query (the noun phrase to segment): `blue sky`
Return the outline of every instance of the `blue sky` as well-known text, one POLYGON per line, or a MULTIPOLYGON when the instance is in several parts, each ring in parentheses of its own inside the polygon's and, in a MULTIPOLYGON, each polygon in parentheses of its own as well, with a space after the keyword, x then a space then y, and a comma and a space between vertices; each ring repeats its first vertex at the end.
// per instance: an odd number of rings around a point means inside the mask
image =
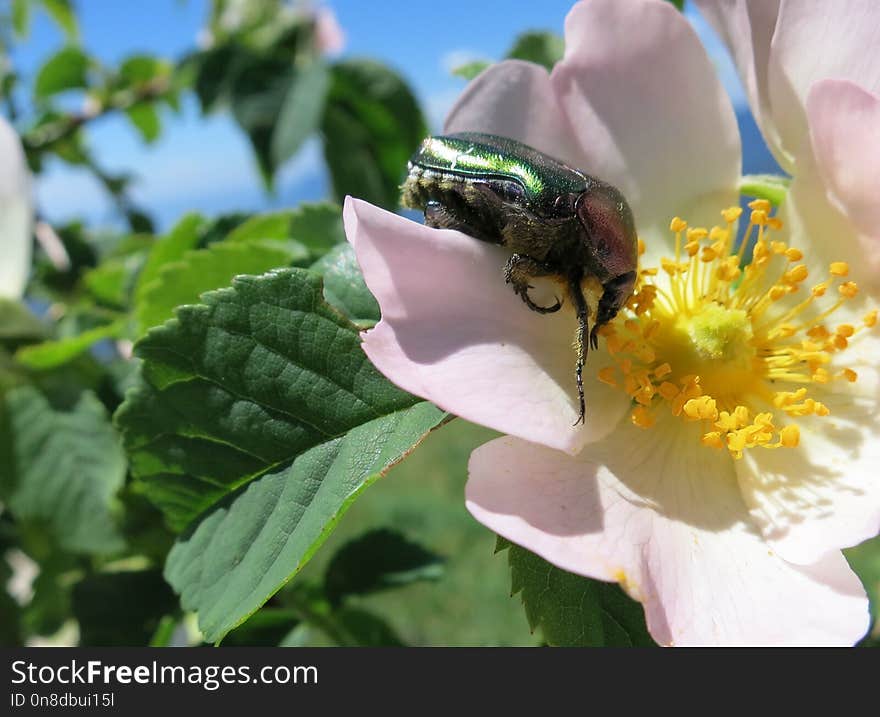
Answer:
MULTIPOLYGON (((123 118, 107 118, 94 123, 90 134, 100 162, 109 169, 132 171, 138 178, 133 195, 166 227, 185 211, 196 209, 210 214, 241 209, 253 210, 294 204, 301 200, 323 198, 328 192, 318 141, 310 142, 282 171, 275 196, 264 194, 245 139, 227 115, 201 118, 194 102, 188 101, 180 115, 164 111, 164 131, 159 141, 147 148, 123 118)), ((528 29, 549 29, 560 33, 572 0, 446 0, 442 3, 424 0, 337 0, 330 2, 348 38, 343 56, 373 56, 396 68, 411 84, 436 129, 465 82, 450 75, 450 67, 470 58, 500 58, 518 33, 528 29)), ((84 47, 102 60, 114 64, 127 55, 143 51, 176 58, 191 48, 207 14, 207 0, 151 0, 147 2, 119 2, 115 0, 78 0, 77 5, 84 47)), ((50 166, 36 186, 41 211, 56 221, 81 215, 93 222, 109 221, 111 214, 104 192, 85 174, 59 164, 50 166)), ((62 36, 47 18, 37 15, 28 40, 16 48, 12 59, 19 70, 32 77, 43 61, 63 44, 62 36)), ((693 18, 736 103, 743 104, 743 96, 725 50, 700 19, 693 18)), ((749 171, 767 170, 763 167, 746 167, 749 171)))

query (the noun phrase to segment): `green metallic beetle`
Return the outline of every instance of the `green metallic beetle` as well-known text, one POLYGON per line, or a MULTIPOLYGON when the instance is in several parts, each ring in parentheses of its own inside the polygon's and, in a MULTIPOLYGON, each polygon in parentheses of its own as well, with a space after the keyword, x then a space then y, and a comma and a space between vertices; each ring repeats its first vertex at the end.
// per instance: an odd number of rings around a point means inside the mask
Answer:
POLYGON ((505 137, 478 133, 460 133, 426 138, 409 162, 407 177, 402 187, 402 205, 424 211, 427 226, 456 229, 475 238, 507 247, 513 251, 504 271, 505 279, 531 310, 541 313, 557 312, 564 302, 558 298, 551 306, 540 306, 530 299, 531 278, 547 277, 562 283, 575 309, 578 321, 576 375, 580 412, 577 423, 584 421, 585 409, 582 373, 588 345, 597 348, 597 329, 615 317, 633 291, 637 273, 638 246, 632 212, 618 189, 521 143, 505 137))

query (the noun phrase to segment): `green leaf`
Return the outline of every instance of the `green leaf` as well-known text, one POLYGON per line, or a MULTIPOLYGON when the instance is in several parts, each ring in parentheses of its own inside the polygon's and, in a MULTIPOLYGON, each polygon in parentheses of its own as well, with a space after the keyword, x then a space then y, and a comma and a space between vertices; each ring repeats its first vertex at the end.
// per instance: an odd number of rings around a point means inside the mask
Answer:
POLYGON ((0 296, 0 342, 9 341, 38 340, 46 336, 46 327, 24 304, 0 296))
POLYGON ((7 419, 11 432, 11 457, 15 472, 12 476, 8 504, 17 520, 34 520, 44 522, 63 548, 72 552, 107 554, 119 551, 123 544, 115 522, 115 494, 121 486, 126 472, 126 460, 103 406, 94 394, 85 391, 71 410, 57 410, 33 387, 18 387, 5 395, 7 419))
POLYGON ((482 60, 475 60, 458 66, 452 69, 452 74, 456 76, 461 77, 469 81, 473 79, 492 64, 490 61, 482 60))
POLYGON ((338 244, 310 267, 324 277, 324 299, 356 324, 365 327, 372 326, 380 319, 380 311, 378 303, 365 284, 354 250, 350 244, 338 244))
POLYGON ((202 216, 196 213, 191 213, 184 216, 167 234, 156 241, 150 249, 149 254, 139 275, 134 290, 134 301, 136 306, 142 303, 144 293, 153 281, 157 280, 162 269, 167 264, 182 259, 186 252, 197 247, 206 221, 202 216))
POLYGON ((314 61, 295 73, 292 78, 279 113, 276 119, 271 142, 271 158, 274 169, 279 167, 297 152, 306 138, 316 130, 322 114, 329 83, 329 69, 323 61, 314 61))
POLYGON ((845 550, 845 555, 851 566, 862 582, 869 597, 873 628, 870 633, 876 638, 880 638, 880 535, 859 545, 845 550))
POLYGON ((271 180, 277 166, 274 153, 274 139, 278 118, 296 75, 290 59, 267 58, 255 55, 240 57, 237 61, 231 85, 230 99, 233 115, 250 140, 259 168, 267 185, 271 187, 271 180))
POLYGON ((508 559, 511 570, 511 595, 520 593, 529 623, 533 630, 540 627, 547 643, 554 646, 649 646, 654 644, 647 630, 641 605, 628 597, 617 584, 593 580, 561 570, 529 551, 499 538, 498 550, 508 549, 508 559))
POLYGON ((162 509, 170 523, 179 528, 191 524, 169 555, 165 576, 182 596, 184 608, 199 611, 200 625, 208 640, 216 641, 255 611, 306 563, 359 492, 405 456, 444 416, 439 410, 395 388, 374 369, 361 349, 358 330, 323 301, 320 278, 305 270, 288 269, 258 277, 238 277, 231 288, 205 295, 203 305, 179 308, 177 319, 151 331, 136 347, 143 363, 144 386, 128 395, 117 415, 140 491, 162 509))
POLYGON ((668 0, 669 2, 675 6, 678 10, 683 12, 684 8, 685 0, 668 0))
POLYGON ((243 243, 239 244, 217 243, 206 249, 187 252, 180 261, 167 264, 159 271, 158 276, 140 295, 135 310, 140 334, 172 317, 176 307, 196 303, 203 292, 227 286, 237 274, 262 273, 271 269, 288 265, 291 259, 291 253, 283 247, 265 244, 243 243))
POLYGON ((745 175, 740 179, 739 188, 740 194, 761 199, 765 199, 770 202, 772 206, 776 207, 782 204, 786 196, 791 182, 790 178, 769 174, 757 174, 755 175, 745 175))
POLYGON ((360 59, 341 62, 332 66, 332 81, 322 122, 324 153, 330 171, 334 194, 339 201, 348 193, 385 208, 394 209, 399 205, 399 187, 409 158, 427 133, 426 123, 415 97, 402 79, 386 66, 371 60, 360 59))
POLYGON ((525 32, 517 37, 512 48, 508 52, 507 58, 529 61, 543 66, 549 71, 564 55, 564 41, 562 37, 554 33, 537 31, 525 32))
POLYGON ((175 545, 168 557, 165 576, 180 594, 183 608, 199 612, 199 624, 207 640, 216 641, 251 614, 301 570, 360 492, 406 455, 444 416, 431 404, 421 403, 364 423, 299 455, 291 466, 251 482, 246 489, 226 498, 175 545))
POLYGON ((158 112, 154 103, 150 102, 139 102, 126 109, 125 112, 131 122, 146 143, 151 143, 159 137, 161 130, 161 125, 158 112))
POLYGON ((346 242, 343 224, 341 207, 337 204, 328 202, 319 203, 303 203, 292 213, 290 231, 292 237, 307 248, 316 259, 333 247, 346 242))
POLYGON ((73 612, 79 624, 80 634, 80 646, 146 646, 160 625, 163 617, 177 610, 177 598, 158 570, 149 569, 99 573, 93 573, 77 583, 73 589, 72 600, 73 612))
POLYGON ((12 26, 16 36, 20 39, 26 39, 29 33, 30 25, 30 0, 12 0, 12 26))
POLYGON ((381 528, 371 531, 344 545, 331 559, 324 576, 324 587, 327 598, 334 604, 339 604, 345 596, 369 593, 409 584, 418 581, 439 579, 443 572, 443 559, 408 539, 398 532, 381 528))
POLYGON ((34 85, 34 94, 37 99, 44 99, 52 95, 69 89, 84 88, 88 86, 87 76, 90 61, 87 55, 80 49, 76 47, 66 47, 54 55, 42 66, 37 75, 34 85))
POLYGON ((65 33, 69 40, 77 40, 79 31, 75 12, 70 0, 40 0, 43 6, 46 11, 65 33))
POLYGON ((119 321, 85 331, 75 336, 41 343, 21 348, 16 354, 16 359, 25 366, 33 370, 50 370, 69 362, 87 350, 98 341, 106 339, 119 337, 123 332, 125 322, 119 321))
POLYGON ((313 263, 335 246, 345 243, 341 209, 337 204, 326 202, 320 203, 303 203, 294 210, 286 210, 261 214, 254 216, 231 231, 224 240, 227 243, 234 243, 258 241, 285 241, 290 249, 302 253, 292 257, 292 261, 300 265, 313 263))
POLYGON ((135 85, 145 83, 160 77, 167 76, 172 69, 169 63, 150 55, 138 54, 127 57, 119 66, 118 73, 121 79, 128 85, 135 85))

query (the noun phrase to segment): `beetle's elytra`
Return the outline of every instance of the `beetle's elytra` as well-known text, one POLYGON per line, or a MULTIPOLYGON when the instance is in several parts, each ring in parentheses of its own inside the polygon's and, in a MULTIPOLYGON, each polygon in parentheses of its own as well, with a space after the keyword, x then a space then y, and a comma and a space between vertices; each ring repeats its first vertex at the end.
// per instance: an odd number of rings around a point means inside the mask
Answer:
POLYGON ((456 229, 478 239, 508 247, 513 252, 504 269, 505 279, 531 310, 542 313, 559 311, 566 295, 575 309, 578 322, 576 376, 580 411, 578 421, 583 423, 585 411, 582 372, 588 345, 597 346, 597 330, 614 317, 632 293, 636 278, 638 248, 633 216, 625 199, 616 188, 519 142, 504 137, 478 133, 461 133, 427 138, 409 161, 408 174, 402 188, 402 202, 405 207, 424 210, 427 226, 456 229), (548 307, 535 304, 529 296, 531 278, 549 277, 564 285, 563 297, 548 307))

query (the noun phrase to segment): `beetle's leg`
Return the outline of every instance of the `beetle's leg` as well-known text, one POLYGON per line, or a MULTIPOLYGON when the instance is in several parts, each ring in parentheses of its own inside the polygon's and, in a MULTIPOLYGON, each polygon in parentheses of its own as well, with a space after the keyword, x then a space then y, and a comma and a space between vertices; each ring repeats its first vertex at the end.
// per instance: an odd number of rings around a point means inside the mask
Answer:
POLYGON ((605 324, 613 319, 616 315, 619 307, 623 305, 632 293, 636 278, 635 272, 629 272, 615 278, 603 286, 602 296, 599 303, 596 320, 590 335, 590 344, 595 350, 598 346, 598 338, 597 331, 605 324))
POLYGON ((558 311, 563 304, 557 297, 555 305, 545 307, 535 304, 528 295, 528 291, 533 288, 528 279, 559 275, 558 270, 545 263, 536 260, 529 256, 515 253, 509 259, 505 267, 505 281, 513 286, 515 293, 520 296, 526 305, 533 311, 544 314, 558 311))
POLYGON ((575 306, 578 323, 578 328, 576 342, 577 353, 576 372, 576 379, 579 403, 579 415, 574 424, 575 426, 579 423, 583 424, 585 420, 585 403, 583 385, 583 369, 592 337, 589 331, 589 308, 583 293, 580 279, 570 278, 569 287, 575 306))

